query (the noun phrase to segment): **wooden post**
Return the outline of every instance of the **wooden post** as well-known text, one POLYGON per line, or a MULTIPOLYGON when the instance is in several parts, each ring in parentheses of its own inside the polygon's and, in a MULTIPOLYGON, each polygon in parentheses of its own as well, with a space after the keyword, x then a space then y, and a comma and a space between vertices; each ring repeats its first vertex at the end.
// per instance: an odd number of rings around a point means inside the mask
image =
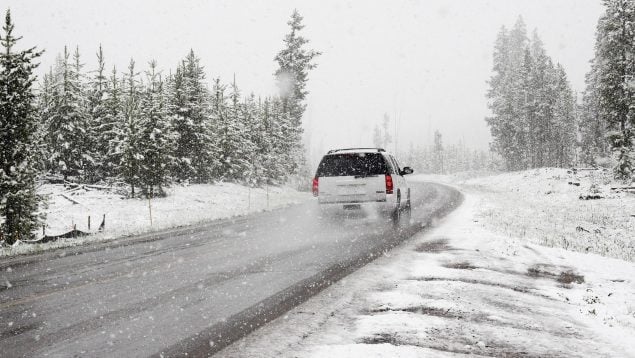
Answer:
POLYGON ((42 230, 43 236, 46 236, 45 225, 44 223, 42 226, 42 230))
POLYGON ((152 198, 148 197, 148 203, 149 211, 150 223, 152 227, 153 225, 152 214, 151 203, 151 199, 152 198))
POLYGON ((107 215, 103 214, 102 222, 99 227, 98 230, 99 231, 104 231, 105 227, 105 216, 107 215))
POLYGON ((88 229, 90 232, 91 226, 91 218, 89 214, 88 219, 88 229))

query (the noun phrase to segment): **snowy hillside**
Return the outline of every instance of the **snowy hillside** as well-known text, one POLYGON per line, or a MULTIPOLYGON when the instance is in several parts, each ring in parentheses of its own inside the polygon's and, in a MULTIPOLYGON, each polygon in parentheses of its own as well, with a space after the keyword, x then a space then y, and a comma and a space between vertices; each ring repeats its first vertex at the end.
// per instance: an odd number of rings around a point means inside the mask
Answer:
MULTIPOLYGON (((57 242, 44 244, 31 244, 19 243, 11 247, 0 248, 0 256, 11 255, 34 252, 51 248, 71 246, 91 241, 99 241, 124 236, 242 215, 254 212, 278 208, 307 199, 310 194, 301 192, 285 187, 252 188, 230 183, 202 184, 186 186, 174 186, 168 190, 168 196, 164 198, 146 199, 126 199, 122 196, 106 191, 87 188, 76 190, 70 190, 61 185, 43 185, 38 192, 48 198, 48 207, 46 211, 46 235, 57 235, 70 231, 74 227, 82 231, 96 233, 105 216, 105 224, 103 233, 76 239, 61 239, 57 242), (91 229, 87 229, 90 215, 91 229)), ((38 237, 42 237, 42 232, 38 232, 38 237)))

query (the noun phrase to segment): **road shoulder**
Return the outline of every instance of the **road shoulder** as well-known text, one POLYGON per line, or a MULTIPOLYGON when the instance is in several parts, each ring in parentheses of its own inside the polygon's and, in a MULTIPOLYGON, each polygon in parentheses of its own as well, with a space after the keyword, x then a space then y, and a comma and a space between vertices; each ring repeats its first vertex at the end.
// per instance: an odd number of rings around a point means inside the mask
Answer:
POLYGON ((287 357, 326 356, 366 357, 454 356, 463 354, 525 356, 633 356, 635 345, 630 339, 635 333, 635 267, 631 262, 530 244, 523 240, 497 234, 481 226, 475 218, 480 200, 477 193, 469 193, 463 205, 443 220, 430 232, 418 234, 410 241, 335 284, 266 326, 220 352, 221 357, 248 357, 279 356, 287 357))

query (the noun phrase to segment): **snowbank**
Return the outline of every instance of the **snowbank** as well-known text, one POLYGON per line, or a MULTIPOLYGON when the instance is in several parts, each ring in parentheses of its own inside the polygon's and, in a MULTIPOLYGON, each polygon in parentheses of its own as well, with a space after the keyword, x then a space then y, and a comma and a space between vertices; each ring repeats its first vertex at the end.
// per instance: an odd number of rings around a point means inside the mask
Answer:
POLYGON ((90 242, 113 239, 118 237, 154 231, 218 219, 244 215, 249 213, 278 208, 307 199, 310 194, 301 192, 285 187, 252 188, 230 183, 202 184, 186 186, 174 186, 168 190, 168 197, 152 199, 126 199, 122 196, 105 191, 87 188, 70 192, 61 185, 43 185, 38 192, 45 195, 48 199, 46 226, 46 235, 56 235, 70 231, 75 226, 78 230, 96 232, 105 217, 105 225, 103 233, 75 239, 64 239, 44 244, 33 244, 19 243, 11 247, 0 248, 0 256, 5 256, 37 252, 53 248, 73 246, 90 242), (89 215, 91 223, 90 231, 88 227, 88 219, 89 215))

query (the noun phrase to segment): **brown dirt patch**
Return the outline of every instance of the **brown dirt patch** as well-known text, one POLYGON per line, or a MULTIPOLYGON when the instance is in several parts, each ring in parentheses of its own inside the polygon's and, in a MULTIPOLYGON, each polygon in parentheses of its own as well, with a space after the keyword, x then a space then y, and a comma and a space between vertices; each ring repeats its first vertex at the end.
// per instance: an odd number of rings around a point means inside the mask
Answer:
POLYGON ((445 251, 453 250, 453 248, 448 245, 448 239, 436 239, 438 240, 427 241, 420 244, 415 247, 415 251, 419 252, 432 253, 439 253, 445 251))
POLYGON ((459 262, 447 263, 442 265, 443 267, 455 269, 472 270, 477 268, 479 267, 474 266, 468 262, 464 261, 463 262, 459 262))
POLYGON ((584 276, 577 273, 568 267, 560 267, 552 265, 538 264, 539 265, 534 265, 527 270, 527 276, 534 278, 545 278, 554 280, 559 283, 565 285, 564 288, 573 283, 577 283, 580 284, 585 282, 584 276))

